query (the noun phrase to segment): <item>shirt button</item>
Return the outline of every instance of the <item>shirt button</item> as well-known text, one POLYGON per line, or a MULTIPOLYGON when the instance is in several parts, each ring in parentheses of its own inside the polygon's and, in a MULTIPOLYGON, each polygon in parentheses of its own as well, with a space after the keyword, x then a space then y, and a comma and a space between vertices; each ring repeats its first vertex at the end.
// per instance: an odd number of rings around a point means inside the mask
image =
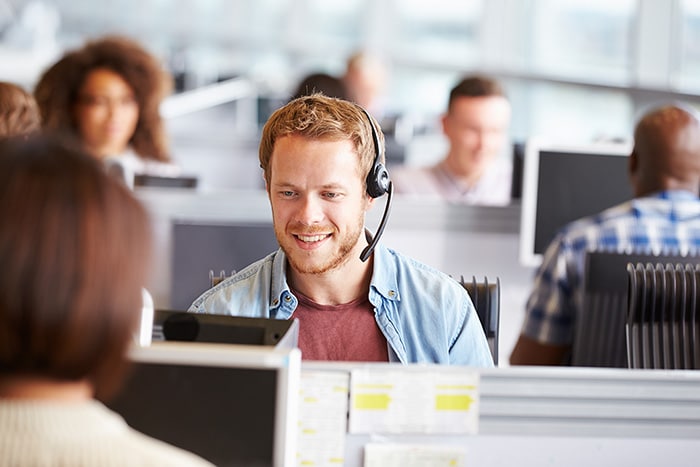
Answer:
POLYGON ((290 301, 291 303, 291 297, 288 295, 284 297, 285 302, 289 303, 290 301))
POLYGON ((393 298, 394 297, 396 296, 396 292, 392 290, 391 289, 388 293, 389 296, 393 298))
POLYGON ((278 299, 274 299, 273 301, 273 305, 276 306, 279 304, 279 300, 278 299))

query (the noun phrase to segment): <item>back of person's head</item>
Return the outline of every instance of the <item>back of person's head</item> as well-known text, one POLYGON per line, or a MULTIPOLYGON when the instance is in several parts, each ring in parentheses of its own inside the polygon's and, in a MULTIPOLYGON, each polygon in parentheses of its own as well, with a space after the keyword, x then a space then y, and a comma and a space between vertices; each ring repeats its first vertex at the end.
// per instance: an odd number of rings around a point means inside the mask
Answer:
POLYGON ((142 306, 142 289, 146 278, 151 239, 148 215, 143 207, 122 184, 108 176, 97 160, 48 136, 35 136, 23 141, 10 139, 0 142, 0 226, 0 298, 0 378, 25 377, 64 381, 90 381, 98 396, 108 396, 118 387, 124 365, 125 353, 133 338, 142 306))
POLYGON ((326 73, 315 73, 305 76, 299 83, 290 101, 303 96, 307 96, 312 94, 319 93, 329 97, 333 97, 341 99, 348 99, 347 91, 344 83, 341 79, 326 73))
POLYGON ((636 196, 640 196, 667 189, 683 189, 697 194, 700 187, 700 122, 694 110, 678 105, 666 105, 649 111, 638 121, 634 133, 634 147, 630 163, 630 169, 636 196))
POLYGON ((496 80, 489 77, 478 75, 472 75, 464 78, 451 89, 449 96, 448 110, 450 110, 455 100, 461 97, 487 97, 496 96, 506 98, 506 94, 500 83, 496 80))
MULTIPOLYGON (((360 175, 364 178, 372 169, 376 153, 370 123, 362 108, 351 102, 318 94, 313 94, 292 100, 272 114, 263 128, 259 152, 260 163, 268 186, 270 182, 270 161, 277 139, 290 135, 297 135, 308 139, 334 141, 350 140, 358 155, 360 175)), ((384 142, 384 136, 376 120, 371 118, 381 146, 384 142)), ((380 150, 382 159, 382 164, 384 155, 380 150)))
POLYGON ((42 123, 45 128, 78 137, 75 108, 79 101, 81 88, 90 72, 99 69, 106 69, 119 75, 132 89, 138 105, 139 116, 137 125, 130 142, 132 148, 139 156, 164 161, 169 161, 168 145, 163 123, 159 111, 160 102, 172 91, 173 85, 172 77, 161 65, 158 60, 137 42, 128 38, 119 36, 107 36, 102 38, 88 42, 81 48, 69 51, 42 75, 35 89, 34 94, 41 113, 42 123))
POLYGON ((17 136, 26 136, 39 130, 40 126, 40 118, 38 108, 32 95, 19 86, 15 84, 7 82, 0 82, 0 139, 17 136))
POLYGON ((386 83, 386 67, 379 57, 365 50, 359 50, 349 56, 346 62, 346 70, 343 79, 346 86, 349 99, 367 109, 372 110, 381 94, 386 83))

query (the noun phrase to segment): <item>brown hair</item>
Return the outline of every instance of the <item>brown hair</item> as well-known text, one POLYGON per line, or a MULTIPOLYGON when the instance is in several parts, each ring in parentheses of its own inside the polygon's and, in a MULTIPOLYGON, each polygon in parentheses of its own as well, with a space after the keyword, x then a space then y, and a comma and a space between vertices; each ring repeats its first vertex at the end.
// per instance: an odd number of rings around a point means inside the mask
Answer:
POLYGON ((17 85, 7 82, 0 82, 0 138, 28 135, 36 131, 40 128, 40 118, 38 108, 33 96, 17 85))
POLYGON ((484 76, 474 75, 462 79, 450 92, 448 104, 448 111, 452 109, 453 103, 457 98, 464 97, 486 97, 493 96, 506 97, 504 90, 496 80, 484 76))
POLYGON ((290 100, 300 97, 310 95, 316 93, 320 93, 326 96, 348 100, 348 94, 344 83, 341 79, 326 73, 315 73, 305 76, 299 83, 295 91, 290 100))
POLYGON ((23 141, 10 139, 0 142, 0 223, 5 226, 0 231, 0 376, 37 376, 66 381, 90 380, 98 395, 109 395, 116 389, 124 368, 124 354, 135 333, 142 304, 142 290, 147 274, 146 262, 150 253, 150 227, 146 211, 124 186, 107 175, 98 161, 45 135, 23 141))
MULTIPOLYGON (((364 178, 372 168, 376 153, 370 123, 362 108, 355 104, 341 99, 328 97, 321 94, 314 94, 292 100, 272 114, 263 128, 259 152, 259 159, 268 187, 271 179, 270 160, 277 139, 292 134, 307 138, 337 141, 350 139, 359 158, 359 173, 364 178)), ((384 143, 384 136, 376 120, 371 117, 377 132, 381 148, 384 143)), ((382 164, 384 161, 384 151, 380 149, 382 164)))
POLYGON ((170 161, 165 129, 158 109, 163 98, 171 92, 173 84, 172 76, 164 70, 156 59, 136 42, 124 37, 111 36, 89 42, 82 48, 68 52, 56 63, 46 71, 40 79, 34 92, 41 114, 44 127, 54 131, 59 131, 77 137, 77 126, 72 112, 78 100, 78 94, 88 74, 95 69, 102 68, 115 72, 123 78, 133 90, 139 109, 139 119, 130 143, 134 151, 141 157, 163 161, 170 161))

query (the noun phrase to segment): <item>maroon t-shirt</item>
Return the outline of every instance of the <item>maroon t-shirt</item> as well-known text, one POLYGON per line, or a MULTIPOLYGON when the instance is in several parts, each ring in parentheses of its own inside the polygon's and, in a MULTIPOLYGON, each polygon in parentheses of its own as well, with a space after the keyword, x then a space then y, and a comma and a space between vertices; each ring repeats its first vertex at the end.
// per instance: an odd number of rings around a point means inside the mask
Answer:
POLYGON ((299 338, 298 345, 302 352, 302 360, 359 361, 388 361, 387 341, 375 322, 374 310, 366 296, 346 304, 336 305, 319 305, 297 291, 292 291, 298 300, 298 305, 291 318, 299 319, 299 338))

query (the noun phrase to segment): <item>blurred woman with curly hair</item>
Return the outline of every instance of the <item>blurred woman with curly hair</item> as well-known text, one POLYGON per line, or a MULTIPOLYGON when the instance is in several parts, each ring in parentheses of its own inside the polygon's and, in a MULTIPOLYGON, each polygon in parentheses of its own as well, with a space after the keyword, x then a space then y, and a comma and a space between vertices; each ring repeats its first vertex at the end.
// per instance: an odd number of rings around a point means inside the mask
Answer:
POLYGON ((178 169, 171 161, 163 122, 159 113, 160 102, 172 91, 172 77, 161 65, 157 59, 136 42, 125 37, 109 36, 85 43, 81 48, 69 51, 43 74, 36 87, 34 94, 40 110, 44 129, 77 137, 87 151, 111 166, 116 165, 123 171, 126 181, 135 174, 177 175, 178 169))

